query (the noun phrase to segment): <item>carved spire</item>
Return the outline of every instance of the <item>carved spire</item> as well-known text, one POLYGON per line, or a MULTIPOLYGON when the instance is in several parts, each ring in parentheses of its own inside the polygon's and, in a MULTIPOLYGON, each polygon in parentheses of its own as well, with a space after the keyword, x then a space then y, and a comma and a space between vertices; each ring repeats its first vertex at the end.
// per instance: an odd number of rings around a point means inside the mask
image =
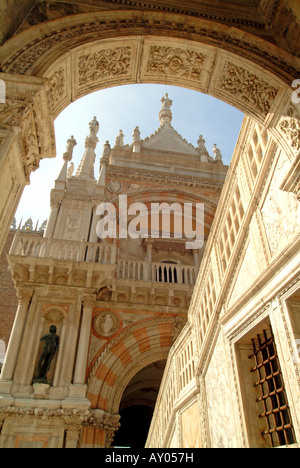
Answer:
POLYGON ((159 118, 161 125, 161 126, 166 125, 170 125, 172 121, 172 114, 171 109, 170 109, 173 103, 174 102, 170 99, 169 98, 168 94, 166 93, 164 97, 161 100, 162 104, 162 108, 159 114, 159 118))
POLYGON ((89 128, 90 132, 85 141, 85 151, 77 171, 76 176, 77 178, 90 179, 94 179, 94 169, 95 157, 96 157, 95 153, 95 149, 98 142, 97 134, 99 130, 99 124, 96 117, 89 123, 89 128))
POLYGON ((107 140, 104 145, 102 157, 100 161, 100 170, 99 177, 97 182, 97 186, 101 186, 105 187, 106 169, 106 167, 109 162, 109 158, 111 150, 111 147, 109 141, 107 140))

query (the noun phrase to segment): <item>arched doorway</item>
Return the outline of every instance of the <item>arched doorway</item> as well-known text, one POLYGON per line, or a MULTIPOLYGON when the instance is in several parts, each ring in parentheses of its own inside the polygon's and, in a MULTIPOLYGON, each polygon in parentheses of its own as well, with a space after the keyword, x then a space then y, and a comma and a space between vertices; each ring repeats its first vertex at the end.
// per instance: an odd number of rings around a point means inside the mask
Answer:
POLYGON ((124 391, 120 405, 121 426, 116 434, 114 444, 115 447, 129 447, 137 449, 142 449, 145 445, 157 398, 166 363, 166 361, 157 361, 147 366, 140 371, 133 377, 124 391))

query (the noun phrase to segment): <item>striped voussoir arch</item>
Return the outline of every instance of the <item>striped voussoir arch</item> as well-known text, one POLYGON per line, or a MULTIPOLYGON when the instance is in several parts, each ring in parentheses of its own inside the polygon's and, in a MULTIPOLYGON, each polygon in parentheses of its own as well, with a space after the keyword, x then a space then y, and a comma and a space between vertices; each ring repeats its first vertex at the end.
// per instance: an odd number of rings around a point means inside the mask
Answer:
POLYGON ((154 362, 167 359, 170 348, 174 340, 174 320, 175 316, 170 316, 142 320, 126 328, 111 342, 105 347, 94 363, 90 371, 87 382, 88 386, 88 398, 93 409, 100 409, 113 414, 118 413, 121 399, 124 392, 131 379, 142 369, 154 362))

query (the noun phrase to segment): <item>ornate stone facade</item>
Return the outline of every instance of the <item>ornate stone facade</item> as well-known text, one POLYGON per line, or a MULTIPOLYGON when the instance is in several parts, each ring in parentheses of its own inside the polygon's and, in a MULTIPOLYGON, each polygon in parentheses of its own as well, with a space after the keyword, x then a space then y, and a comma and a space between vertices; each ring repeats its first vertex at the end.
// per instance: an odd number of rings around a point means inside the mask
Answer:
MULTIPOLYGON (((144 140, 135 128, 132 145, 124 145, 124 134, 120 133, 113 148, 106 142, 101 160, 101 172, 95 180, 94 171, 99 123, 96 117, 90 122, 83 156, 75 174, 69 170, 76 141, 73 136, 68 140, 62 168, 51 194, 51 212, 43 235, 25 229, 17 231, 8 256, 10 270, 18 292, 27 289, 31 293, 25 297, 20 292, 18 312, 0 379, 0 390, 6 403, 2 411, 3 427, 0 444, 5 447, 14 439, 14 446, 34 444, 58 445, 60 434, 66 433, 67 445, 89 446, 91 439, 97 438, 101 447, 109 446, 119 426, 120 414, 126 429, 126 415, 138 401, 141 408, 154 408, 155 392, 147 387, 158 389, 168 351, 179 335, 187 320, 187 311, 204 249, 191 250, 185 246, 186 239, 175 237, 175 214, 169 218, 171 229, 170 238, 159 235, 154 238, 142 237, 98 238, 96 228, 100 218, 97 208, 100 203, 110 202, 117 206, 120 202, 118 197, 126 195, 131 203, 145 201, 149 207, 152 202, 184 204, 205 202, 204 239, 207 237, 227 171, 218 152, 216 159, 207 152, 207 160, 203 163, 200 150, 182 138, 172 126, 172 100, 165 94, 159 114, 160 127, 154 134, 144 140), (46 382, 36 383, 37 362, 43 348, 39 340, 53 324, 60 339, 59 351, 55 354, 46 382), (30 418, 39 428, 35 434, 19 440, 18 426, 30 418), (45 419, 57 425, 53 440, 45 435, 45 419), (32 400, 32 405, 25 409, 15 404, 15 398, 32 400), (146 377, 131 385, 135 390, 130 394, 131 380, 141 373, 146 377), (173 163, 161 165, 164 159, 173 163), (15 415, 15 426, 9 425, 15 415), (93 416, 101 413, 101 421, 93 416)), ((155 223, 151 217, 151 234, 155 223)), ((117 222, 121 228, 121 213, 117 222)), ((158 222, 158 232, 163 231, 158 222)))
MULTIPOLYGON (((140 383, 154 373, 158 382, 172 344, 186 315, 201 255, 190 258, 193 263, 178 265, 182 258, 189 260, 179 243, 172 252, 177 263, 167 268, 160 253, 170 246, 144 243, 137 249, 130 244, 98 244, 94 234, 98 200, 114 201, 123 193, 138 201, 159 197, 163 185, 166 200, 202 200, 207 204, 206 247, 188 314, 188 322, 172 348, 147 444, 156 447, 205 447, 294 445, 299 444, 299 361, 298 357, 299 313, 299 109, 293 99, 292 83, 299 78, 299 8, 295 0, 237 0, 186 2, 166 0, 159 3, 119 0, 62 3, 26 0, 0 6, 1 78, 5 83, 6 97, 0 103, 0 250, 4 244, 22 191, 32 171, 37 169, 41 158, 55 156, 54 119, 69 103, 98 89, 130 83, 164 83, 187 87, 221 99, 247 114, 221 197, 223 179, 218 181, 210 168, 219 166, 207 152, 202 135, 197 149, 185 142, 174 129, 165 131, 171 117, 168 108, 161 113, 162 128, 143 142, 135 130, 132 147, 122 146, 122 134, 116 147, 105 144, 99 181, 93 179, 94 143, 88 139, 82 164, 75 176, 68 156, 51 197, 51 213, 44 237, 17 234, 11 250, 10 264, 16 286, 28 292, 20 298, 1 384, 1 446, 63 446, 102 446, 108 446, 119 423, 119 408, 142 395, 140 383), (249 355, 254 362, 263 341, 280 369, 279 394, 284 392, 285 430, 266 419, 263 394, 257 407, 250 390, 254 383, 249 374, 249 355), (57 355, 49 386, 38 392, 31 384, 39 349, 38 339, 47 329, 48 306, 62 339, 62 351, 57 355), (156 159, 153 152, 163 142, 162 154, 178 145, 184 156, 184 167, 195 164, 206 168, 200 178, 190 174, 155 172, 156 159), (153 167, 136 167, 143 150, 151 153, 153 167), (159 288, 157 278, 189 278, 190 285, 166 282, 159 288), (134 359, 142 353, 144 359, 140 368, 134 359), (71 349, 68 366, 61 356, 71 349), (16 402, 26 398, 21 409, 16 402), (130 178, 126 165, 130 157, 130 178), (141 322, 134 323, 138 312, 141 322), (225 428, 219 421, 229 421, 225 428)), ((174 158, 180 170, 183 158, 174 158)), ((273 405, 272 418, 278 409, 273 405)))

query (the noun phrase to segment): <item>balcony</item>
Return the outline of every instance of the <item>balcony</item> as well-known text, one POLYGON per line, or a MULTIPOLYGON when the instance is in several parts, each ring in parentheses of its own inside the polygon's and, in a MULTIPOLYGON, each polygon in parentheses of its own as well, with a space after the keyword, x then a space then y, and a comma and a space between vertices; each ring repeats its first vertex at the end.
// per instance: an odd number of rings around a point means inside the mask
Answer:
POLYGON ((198 268, 190 265, 181 265, 169 263, 163 263, 139 261, 133 261, 117 260, 116 277, 120 279, 139 280, 162 283, 194 285, 197 278, 198 268))
POLYGON ((116 244, 102 243, 94 243, 79 241, 64 240, 49 238, 44 238, 37 234, 17 232, 13 241, 9 254, 12 265, 20 262, 24 265, 26 263, 35 264, 40 266, 49 264, 56 265, 59 260, 61 268, 64 265, 68 267, 69 274, 75 268, 75 264, 81 264, 81 270, 90 270, 90 276, 92 275, 91 271, 100 271, 107 272, 117 280, 136 281, 156 283, 166 283, 170 285, 178 285, 194 286, 196 282, 198 271, 198 267, 176 263, 165 263, 117 259, 117 248, 116 244))

